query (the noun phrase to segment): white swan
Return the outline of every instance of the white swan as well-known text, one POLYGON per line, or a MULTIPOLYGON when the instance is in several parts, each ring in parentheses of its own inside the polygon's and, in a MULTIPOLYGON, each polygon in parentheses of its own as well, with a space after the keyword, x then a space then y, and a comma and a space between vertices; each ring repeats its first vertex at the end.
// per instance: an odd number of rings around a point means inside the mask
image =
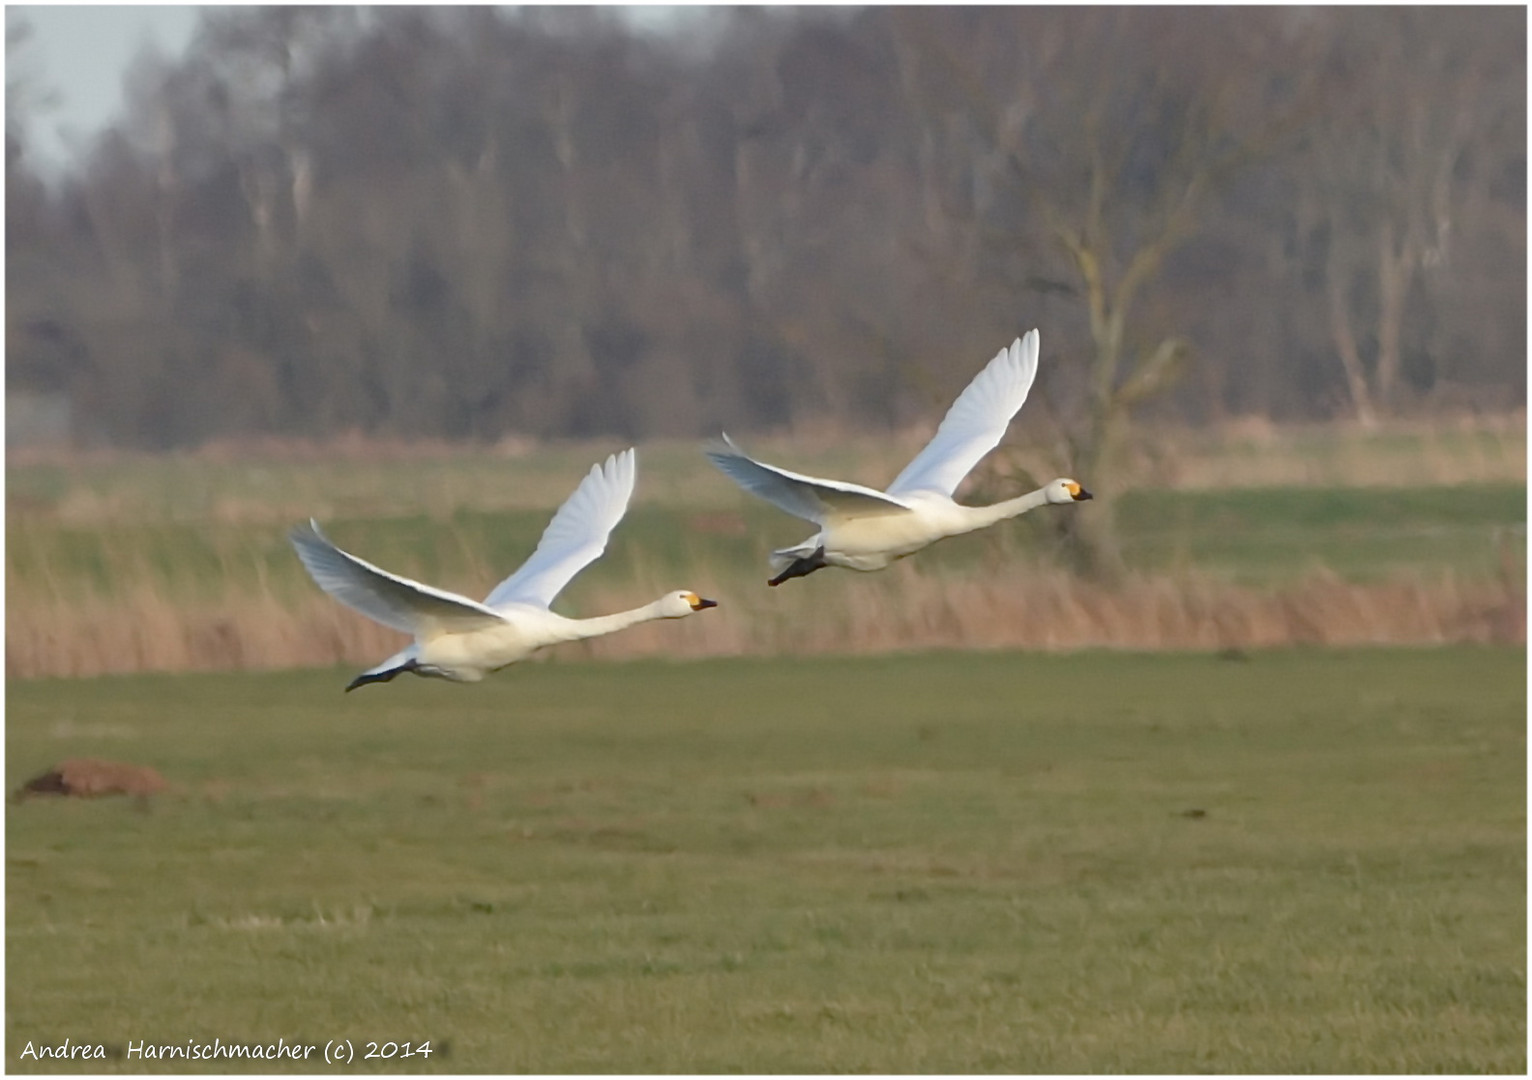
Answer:
POLYGON ((483 603, 388 573, 336 547, 320 531, 316 521, 293 529, 289 538, 313 581, 338 601, 381 624, 415 635, 414 643, 354 679, 346 689, 390 680, 404 671, 465 682, 478 682, 488 673, 521 660, 543 646, 607 634, 653 619, 684 617, 717 604, 690 591, 676 591, 640 608, 601 617, 571 620, 548 610, 552 600, 580 570, 604 553, 609 534, 625 513, 635 483, 635 451, 631 448, 594 467, 552 518, 533 554, 520 569, 496 586, 483 603))
POLYGON ((941 539, 976 530, 1047 504, 1065 504, 1091 499, 1093 495, 1072 479, 1060 478, 1029 494, 984 507, 963 506, 952 500, 952 493, 980 459, 999 443, 1009 423, 1025 401, 1037 370, 1039 335, 1036 328, 995 356, 962 392, 944 418, 934 437, 884 492, 850 483, 808 477, 758 462, 744 454, 726 435, 705 450, 716 466, 747 491, 820 526, 820 531, 803 544, 773 552, 771 587, 830 565, 862 571, 878 570, 941 539))

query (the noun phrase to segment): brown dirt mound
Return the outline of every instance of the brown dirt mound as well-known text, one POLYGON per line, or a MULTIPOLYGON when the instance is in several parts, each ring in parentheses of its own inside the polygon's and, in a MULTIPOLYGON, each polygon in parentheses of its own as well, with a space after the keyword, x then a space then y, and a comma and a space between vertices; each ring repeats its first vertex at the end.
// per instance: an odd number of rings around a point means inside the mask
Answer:
POLYGON ((169 785, 157 771, 148 767, 90 758, 66 759, 53 769, 26 782, 16 794, 18 798, 39 795, 54 794, 81 797, 94 797, 116 794, 146 796, 166 790, 169 785))

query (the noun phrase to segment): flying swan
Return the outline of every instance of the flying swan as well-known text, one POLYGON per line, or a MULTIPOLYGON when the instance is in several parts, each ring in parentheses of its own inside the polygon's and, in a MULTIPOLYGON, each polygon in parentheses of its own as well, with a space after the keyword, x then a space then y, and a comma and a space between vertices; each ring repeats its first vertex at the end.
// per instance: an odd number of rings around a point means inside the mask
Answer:
POLYGON ((370 683, 388 681, 403 672, 473 683, 547 645, 609 634, 649 620, 684 617, 718 604, 683 589, 640 608, 601 617, 570 620, 549 610, 550 603, 579 571, 604 553, 609 534, 624 515, 635 484, 635 451, 631 448, 595 466, 555 514, 530 559, 495 588, 482 603, 392 574, 338 548, 321 533, 316 521, 293 528, 289 538, 308 573, 322 589, 344 605, 381 624, 414 635, 414 643, 352 680, 346 691, 370 683))
POLYGON ((1059 478, 1033 492, 989 506, 973 507, 957 504, 951 496, 964 477, 1001 440, 1010 421, 1024 403, 1037 371, 1039 332, 1035 328, 996 355, 968 385, 949 410, 931 441, 883 492, 851 483, 808 477, 756 461, 742 452, 726 435, 705 448, 710 461, 746 491, 820 527, 820 531, 802 544, 773 552, 771 587, 831 565, 861 571, 876 571, 943 538, 972 532, 1047 504, 1065 504, 1091 499, 1092 495, 1073 479, 1059 478))

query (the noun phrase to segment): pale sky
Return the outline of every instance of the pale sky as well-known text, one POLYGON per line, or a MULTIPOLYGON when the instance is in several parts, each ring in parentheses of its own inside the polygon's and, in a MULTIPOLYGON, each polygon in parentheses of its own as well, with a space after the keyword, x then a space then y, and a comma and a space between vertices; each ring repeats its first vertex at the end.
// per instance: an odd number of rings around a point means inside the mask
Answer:
POLYGON ((88 139, 117 117, 123 105, 122 80, 130 61, 146 43, 151 43, 164 55, 176 55, 185 48, 198 21, 197 6, 79 6, 55 5, 7 5, 5 14, 8 32, 19 20, 32 27, 32 37, 7 57, 8 77, 20 75, 41 90, 50 93, 54 100, 45 108, 28 115, 29 153, 35 154, 37 166, 51 170, 70 162, 88 139))
MULTIPOLYGON (((8 76, 21 75, 38 89, 54 96, 47 109, 28 112, 28 151, 37 170, 50 174, 76 159, 91 138, 119 115, 123 105, 122 81, 131 60, 146 43, 152 43, 164 56, 176 56, 185 49, 199 20, 200 6, 96 5, 43 4, 39 5, 6 5, 7 30, 20 21, 32 27, 32 38, 7 56, 8 76)), ((683 8, 645 4, 626 11, 636 23, 658 24, 670 21, 683 8)))

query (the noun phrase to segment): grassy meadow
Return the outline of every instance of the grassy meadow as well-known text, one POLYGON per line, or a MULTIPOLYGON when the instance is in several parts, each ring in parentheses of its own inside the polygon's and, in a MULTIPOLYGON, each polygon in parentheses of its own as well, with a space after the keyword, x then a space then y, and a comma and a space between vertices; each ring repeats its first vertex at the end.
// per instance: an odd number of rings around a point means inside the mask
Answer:
MULTIPOLYGON (((470 688, 417 679, 341 695, 351 669, 9 682, 6 781, 11 789, 65 756, 97 755, 155 765, 175 787, 152 801, 27 799, 7 810, 7 1068, 50 1070, 18 1055, 27 1042, 77 1042, 432 1041, 431 1058, 354 1064, 351 1071, 1526 1072, 1526 665, 1522 648, 1466 647, 1202 654, 952 652, 902 656, 531 664, 470 688)), ((115 1059, 89 1071, 204 1071, 207 1065, 115 1059)))
MULTIPOLYGON (((430 1042, 432 1056, 353 1062, 352 1071, 714 1072, 1524 1072, 1526 1068, 1525 429, 1515 419, 1473 427, 1277 428, 1249 423, 1201 433, 1144 431, 1128 455, 1117 508, 1129 578, 1108 588, 1062 574, 1048 512, 941 545, 876 576, 834 572, 767 590, 765 552, 808 535, 804 525, 742 496, 687 443, 643 446, 636 501, 601 558, 557 603, 575 616, 629 607, 683 585, 723 601, 718 611, 558 649, 474 687, 411 679, 342 695, 351 674, 397 648, 400 637, 342 609, 306 580, 284 537, 291 523, 316 515, 337 541, 383 567, 479 596, 530 553, 551 511, 611 445, 407 447, 365 443, 212 447, 188 456, 11 456, 7 468, 7 784, 11 790, 67 758, 98 757, 157 768, 173 789, 148 799, 25 799, 7 809, 7 1067, 14 1071, 79 1071, 82 1065, 21 1057, 25 1045, 229 1042, 430 1042)), ((885 482, 922 441, 914 431, 892 441, 821 436, 746 441, 764 457, 810 473, 885 482)), ((1056 474, 1043 448, 1022 443, 986 463, 966 493, 974 502, 1006 496, 1056 474)), ((307 1071, 324 1064, 130 1060, 118 1055, 89 1071, 307 1071)))

